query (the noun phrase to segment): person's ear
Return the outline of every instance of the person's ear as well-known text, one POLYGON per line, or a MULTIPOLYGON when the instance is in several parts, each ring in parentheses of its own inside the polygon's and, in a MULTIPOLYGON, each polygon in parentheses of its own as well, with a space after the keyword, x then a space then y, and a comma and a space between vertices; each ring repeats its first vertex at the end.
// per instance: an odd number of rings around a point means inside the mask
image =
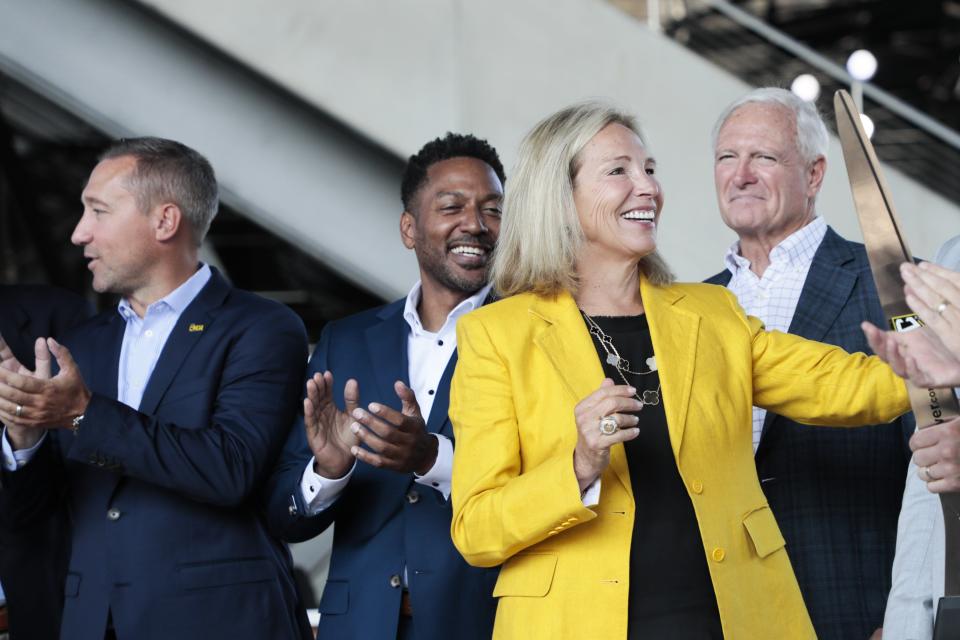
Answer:
POLYGON ((808 173, 808 197, 815 197, 821 188, 825 175, 827 161, 823 156, 819 156, 812 164, 808 173))
POLYGON ((401 239, 404 245, 408 249, 413 249, 415 245, 416 233, 416 215, 406 210, 401 214, 400 223, 400 229, 401 239))
POLYGON ((155 210, 154 219, 155 236, 157 240, 162 242, 167 241, 176 236, 183 222, 183 215, 178 205, 171 203, 166 203, 158 206, 155 210))

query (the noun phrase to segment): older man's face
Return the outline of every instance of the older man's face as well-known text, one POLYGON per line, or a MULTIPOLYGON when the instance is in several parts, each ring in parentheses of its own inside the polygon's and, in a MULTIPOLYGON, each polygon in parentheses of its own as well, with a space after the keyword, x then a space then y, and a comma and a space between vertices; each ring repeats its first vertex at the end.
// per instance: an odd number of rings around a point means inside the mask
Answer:
POLYGON ((724 222, 742 238, 753 238, 777 243, 808 223, 814 216, 814 200, 822 182, 825 160, 821 158, 811 163, 803 162, 796 143, 796 124, 793 114, 783 106, 763 103, 748 103, 735 111, 725 122, 718 135, 715 152, 715 183, 720 211, 724 222))

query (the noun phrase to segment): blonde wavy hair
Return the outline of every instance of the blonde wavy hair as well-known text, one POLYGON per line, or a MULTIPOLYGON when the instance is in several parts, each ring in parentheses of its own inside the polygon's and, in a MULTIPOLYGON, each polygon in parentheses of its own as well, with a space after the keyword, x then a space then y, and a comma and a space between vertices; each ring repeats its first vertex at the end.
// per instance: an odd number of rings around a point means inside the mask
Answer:
MULTIPOLYGON (((584 238, 573 196, 575 179, 580 167, 580 152, 592 138, 609 124, 619 124, 631 130, 646 144, 639 126, 632 116, 605 103, 590 101, 568 107, 545 118, 528 133, 521 144, 505 198, 502 222, 491 271, 491 279, 498 294, 504 297, 528 291, 551 297, 565 290, 575 294, 579 286, 575 264, 584 238)), ((652 284, 660 286, 672 283, 675 275, 656 251, 641 258, 638 269, 652 284)))

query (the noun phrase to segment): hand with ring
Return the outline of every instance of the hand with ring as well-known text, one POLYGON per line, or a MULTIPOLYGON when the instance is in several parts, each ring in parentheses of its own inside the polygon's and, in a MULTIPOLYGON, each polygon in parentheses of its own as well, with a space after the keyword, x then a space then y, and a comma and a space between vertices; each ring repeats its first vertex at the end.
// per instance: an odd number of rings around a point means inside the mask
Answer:
POLYGON ((954 357, 960 359, 960 273, 939 266, 928 261, 918 265, 908 264, 901 265, 901 274, 905 283, 906 302, 928 327, 929 326, 954 357))
POLYGON ((921 387, 939 387, 960 386, 960 300, 960 273, 948 270, 927 262, 917 265, 906 263, 900 266, 905 285, 906 302, 926 326, 902 333, 881 330, 869 323, 863 323, 863 329, 870 345, 876 354, 890 364, 895 372, 921 387))
POLYGON ((917 430, 910 439, 910 446, 913 451, 913 461, 917 465, 919 477, 926 483, 929 490, 934 493, 960 492, 960 418, 955 418, 941 424, 917 430))
POLYGON ((612 435, 619 430, 619 424, 617 421, 616 417, 611 415, 612 416, 606 416, 600 419, 599 424, 600 433, 607 436, 612 435))
POLYGON ((610 448, 614 445, 636 438, 639 434, 638 417, 628 413, 642 410, 643 404, 635 397, 636 389, 625 385, 617 385, 609 378, 604 380, 600 387, 577 404, 574 411, 574 415, 578 431, 578 439, 574 454, 574 470, 582 492, 599 477, 609 463, 610 448))

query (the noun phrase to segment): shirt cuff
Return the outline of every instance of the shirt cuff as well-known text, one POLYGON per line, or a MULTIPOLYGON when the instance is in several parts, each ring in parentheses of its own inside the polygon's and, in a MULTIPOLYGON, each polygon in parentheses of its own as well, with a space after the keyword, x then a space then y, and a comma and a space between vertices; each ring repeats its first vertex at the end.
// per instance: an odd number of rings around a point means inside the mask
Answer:
POLYGON ((588 486, 581 496, 582 504, 586 507, 596 506, 599 502, 601 489, 601 480, 599 476, 596 480, 588 486))
POLYGON ((431 433, 438 441, 437 457, 433 466, 422 476, 414 473, 415 482, 434 488, 443 495, 445 500, 449 500, 451 488, 453 453, 453 445, 450 439, 440 434, 431 433))
POLYGON ((46 437, 46 431, 41 437, 35 445, 27 449, 23 449, 14 451, 7 436, 7 430, 4 426, 2 440, 2 449, 3 465, 6 470, 12 472, 25 465, 33 458, 39 448, 43 443, 46 437))
POLYGON ((301 493, 309 516, 316 515, 330 507, 346 487, 356 467, 356 461, 344 477, 337 479, 329 479, 315 473, 313 469, 314 460, 311 456, 301 478, 301 493))

